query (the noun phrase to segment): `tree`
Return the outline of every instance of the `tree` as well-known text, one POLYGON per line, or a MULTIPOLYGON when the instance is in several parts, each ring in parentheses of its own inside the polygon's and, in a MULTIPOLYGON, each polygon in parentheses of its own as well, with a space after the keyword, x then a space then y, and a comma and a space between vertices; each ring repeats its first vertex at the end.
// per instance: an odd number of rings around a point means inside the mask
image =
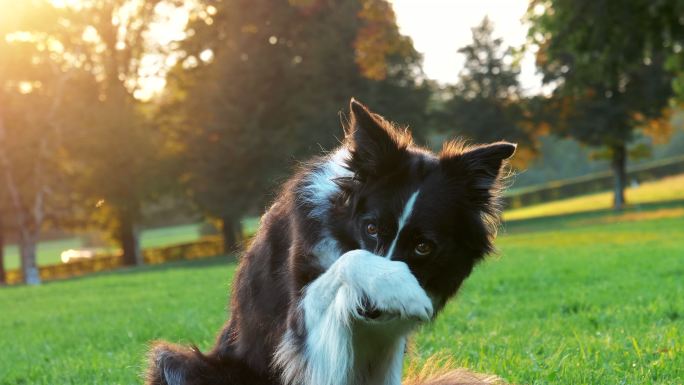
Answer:
POLYGON ((204 212, 221 220, 225 249, 230 250, 240 241, 240 218, 245 212, 254 207, 273 176, 273 160, 287 140, 284 134, 292 120, 291 115, 296 112, 288 108, 293 102, 284 97, 281 86, 289 80, 285 75, 288 68, 298 64, 296 58, 289 55, 288 35, 296 33, 297 28, 290 30, 282 24, 296 10, 286 2, 237 2, 200 4, 195 14, 195 22, 188 26, 192 36, 183 43, 180 49, 187 54, 170 75, 166 105, 160 115, 168 124, 171 139, 181 148, 180 155, 184 182, 189 194, 204 212), (272 130, 277 119, 282 119, 282 130, 272 130))
POLYGON ((161 0, 134 1, 130 0, 98 0, 79 3, 65 7, 59 22, 65 29, 59 40, 67 56, 73 58, 64 64, 81 75, 72 85, 69 106, 62 111, 69 124, 67 148, 70 182, 81 205, 82 223, 102 225, 121 246, 124 263, 130 265, 143 263, 139 242, 139 232, 144 202, 155 197, 160 190, 160 181, 164 179, 157 171, 161 164, 158 136, 154 131, 144 105, 135 97, 142 88, 141 71, 145 57, 152 49, 147 33, 157 17, 161 0))
POLYGON ((558 113, 553 125, 557 133, 574 138, 587 145, 608 147, 615 177, 614 192, 614 208, 620 210, 625 204, 624 191, 626 187, 626 163, 628 155, 628 144, 636 138, 639 131, 651 121, 660 119, 672 93, 673 74, 665 68, 665 59, 681 47, 684 36, 684 27, 680 22, 681 2, 674 0, 653 1, 645 0, 622 2, 581 0, 577 1, 559 0, 546 1, 536 0, 531 3, 529 17, 532 22, 529 38, 538 46, 537 63, 544 75, 545 83, 555 85, 552 102, 558 113))
POLYGON ((427 106, 432 96, 432 85, 426 78, 422 69, 422 56, 415 50, 411 38, 400 33, 394 12, 390 3, 384 0, 360 0, 361 8, 356 18, 351 18, 346 23, 355 33, 353 46, 355 62, 358 66, 351 71, 360 71, 361 80, 352 91, 356 97, 373 106, 373 110, 384 116, 388 116, 397 123, 411 127, 413 136, 418 140, 425 140, 430 120, 427 106))
POLYGON ((0 175, 9 205, 7 212, 18 232, 21 265, 24 281, 29 284, 39 284, 40 280, 36 260, 36 251, 41 229, 51 207, 51 202, 61 185, 58 172, 61 146, 61 127, 58 114, 64 100, 66 85, 70 74, 53 61, 52 56, 61 48, 54 39, 56 10, 48 3, 41 1, 2 3, 0 8, 11 11, 0 16, 0 175))
POLYGON ((179 146, 185 173, 183 177, 191 198, 209 215, 222 220, 226 248, 234 246, 241 216, 250 211, 258 211, 264 204, 264 192, 287 171, 290 159, 304 157, 336 144, 335 136, 341 137, 337 116, 352 95, 374 104, 375 100, 383 113, 389 113, 385 108, 400 111, 404 117, 419 121, 424 113, 429 93, 417 80, 420 58, 408 40, 399 34, 391 7, 384 1, 299 1, 281 2, 244 0, 229 2, 203 2, 188 30, 190 37, 179 48, 186 56, 170 74, 165 107, 161 112, 169 128, 169 136, 179 146))
POLYGON ((457 84, 449 90, 450 97, 446 100, 438 118, 443 126, 453 127, 467 137, 479 142, 490 142, 503 139, 518 142, 521 152, 526 152, 528 156, 518 158, 525 160, 531 156, 534 143, 530 125, 526 123, 526 101, 521 91, 519 80, 520 69, 515 57, 514 50, 510 47, 503 47, 503 39, 493 37, 493 25, 486 16, 479 25, 472 29, 473 42, 458 51, 465 56, 465 63, 457 84))
POLYGON ((121 245, 125 264, 136 264, 142 261, 138 239, 138 231, 144 202, 156 196, 163 178, 156 170, 164 165, 159 156, 157 136, 152 129, 143 104, 134 97, 143 87, 140 79, 146 56, 152 49, 148 33, 159 14, 160 4, 173 5, 173 0, 132 0, 73 2, 57 5, 47 0, 3 3, 2 9, 12 11, 2 15, 0 47, 0 137, 0 166, 20 234, 20 244, 24 244, 27 273, 35 272, 35 246, 40 229, 46 219, 63 226, 104 226, 121 245), (70 188, 64 195, 55 194, 55 186, 70 188), (57 215, 47 212, 47 207, 64 209, 57 215))
MULTIPOLYGON (((10 203, 6 200, 8 198, 3 190, 0 190, 0 285, 6 284, 5 261, 5 256, 6 234, 8 233, 7 222, 6 217, 9 217, 8 207, 10 203)), ((0 186, 4 185, 1 181, 0 186)))
POLYGON ((0 210, 0 285, 4 285, 6 280, 5 276, 4 255, 4 251, 5 239, 4 241, 5 231, 4 222, 2 216, 4 213, 4 211, 0 210))

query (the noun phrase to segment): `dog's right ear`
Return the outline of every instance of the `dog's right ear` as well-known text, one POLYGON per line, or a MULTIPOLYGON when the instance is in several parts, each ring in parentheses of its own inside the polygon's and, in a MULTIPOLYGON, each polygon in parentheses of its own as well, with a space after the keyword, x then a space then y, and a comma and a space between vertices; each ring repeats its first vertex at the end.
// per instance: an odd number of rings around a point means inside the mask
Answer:
POLYGON ((373 113, 364 105, 352 98, 350 104, 350 123, 346 133, 351 152, 350 167, 359 177, 364 178, 368 176, 381 175, 386 167, 394 168, 406 154, 406 148, 413 142, 410 134, 396 130, 392 125, 379 115, 373 113))
POLYGON ((470 197, 474 202, 486 207, 491 207, 492 203, 496 203, 500 195, 500 187, 502 169, 508 159, 516 152, 517 144, 501 141, 494 143, 472 147, 467 147, 458 142, 445 144, 445 148, 440 155, 440 162, 447 173, 455 181, 460 181, 466 185, 470 197))

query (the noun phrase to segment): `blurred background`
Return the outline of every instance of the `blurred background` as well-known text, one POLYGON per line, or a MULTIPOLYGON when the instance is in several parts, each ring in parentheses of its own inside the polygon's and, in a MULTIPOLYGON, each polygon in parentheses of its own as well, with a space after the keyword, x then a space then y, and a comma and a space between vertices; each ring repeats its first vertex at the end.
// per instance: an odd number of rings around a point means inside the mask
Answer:
MULTIPOLYGON (((541 377, 558 384, 556 374, 591 361, 596 368, 567 383, 674 383, 684 375, 682 358, 684 243, 684 1, 678 0, 451 0, 0 0, 0 285, 0 312, 13 315, 0 330, 35 330, 50 324, 99 324, 88 312, 108 312, 91 301, 105 297, 115 311, 104 325, 129 312, 133 298, 152 324, 163 325, 161 314, 180 325, 202 314, 207 323, 192 338, 209 342, 222 317, 222 304, 206 307, 188 292, 172 307, 160 297, 140 298, 149 289, 170 297, 172 288, 195 282, 200 287, 214 276, 216 297, 225 298, 225 283, 234 268, 235 249, 249 240, 265 207, 298 163, 337 146, 343 135, 341 127, 352 95, 397 124, 410 127, 418 143, 437 150, 445 139, 460 137, 476 143, 505 139, 519 144, 500 242, 501 260, 484 266, 462 296, 466 311, 420 335, 425 351, 434 352, 444 347, 464 352, 457 362, 528 384, 541 377), (496 354, 485 343, 507 320, 532 316, 517 341, 502 341, 496 354), (544 314, 568 318, 556 323, 557 339, 528 344, 544 314), (490 309, 488 330, 474 331, 479 309, 490 309), (19 286, 101 272, 82 280, 68 280, 38 287, 19 286), (623 332, 604 341, 596 324, 623 332), (497 304, 482 305, 492 293, 505 293, 497 304), (59 322, 55 311, 32 312, 53 308, 70 309, 59 322), (539 292, 554 293, 560 282, 565 290, 541 301, 539 292), (192 303, 200 307, 188 313, 177 310, 192 303), (591 285, 611 284, 608 293, 591 285), (567 341, 572 330, 579 347, 567 341), (556 366, 540 363, 551 355, 556 366), (458 343, 449 336, 464 332, 458 343)), ((132 346, 116 339, 101 362, 136 362, 150 337, 185 338, 181 326, 143 330, 125 323, 132 346)), ((41 368, 24 371, 19 359, 0 378, 0 384, 67 383, 68 374, 41 368)), ((32 348, 28 334, 18 334, 28 344, 16 357, 62 357, 39 341, 32 348)), ((104 375, 95 363, 80 370, 88 381, 104 375)), ((135 371, 127 367, 113 383, 130 383, 135 371)), ((100 339, 103 330, 93 327, 90 341, 100 339)), ((61 352, 76 349, 65 339, 61 352)))
POLYGON ((224 249, 230 250, 253 231, 254 222, 295 163, 334 147, 343 136, 340 124, 352 95, 398 124, 409 126, 422 144, 437 149, 445 139, 460 137, 476 143, 505 139, 520 144, 514 163, 517 175, 508 199, 513 207, 571 195, 613 189, 615 209, 625 206, 624 189, 643 180, 684 172, 684 121, 679 104, 684 96, 684 9, 681 1, 579 2, 529 1, 325 1, 315 0, 263 1, 30 1, 0 3, 0 227, 0 267, 23 270, 11 279, 39 282, 38 266, 94 257, 98 252, 122 254, 122 265, 144 263, 142 248, 191 241, 203 235, 222 235, 224 249), (529 193, 553 182, 551 190, 529 193))

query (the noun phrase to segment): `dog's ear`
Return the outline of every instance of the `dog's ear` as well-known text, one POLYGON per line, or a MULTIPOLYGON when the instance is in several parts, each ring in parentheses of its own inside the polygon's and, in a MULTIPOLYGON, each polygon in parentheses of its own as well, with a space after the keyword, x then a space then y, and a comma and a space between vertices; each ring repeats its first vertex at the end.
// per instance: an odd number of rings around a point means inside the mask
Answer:
POLYGON ((361 177, 373 176, 382 174, 386 167, 395 167, 406 153, 406 148, 413 142, 409 132, 400 132, 379 115, 373 113, 364 105, 352 98, 350 104, 350 121, 346 133, 351 152, 350 168, 361 177))
POLYGON ((498 197, 499 184, 501 171, 505 163, 515 152, 517 144, 502 141, 470 148, 459 145, 446 146, 442 152, 440 162, 448 174, 458 176, 458 180, 464 180, 469 194, 476 203, 489 204, 493 198, 498 197))

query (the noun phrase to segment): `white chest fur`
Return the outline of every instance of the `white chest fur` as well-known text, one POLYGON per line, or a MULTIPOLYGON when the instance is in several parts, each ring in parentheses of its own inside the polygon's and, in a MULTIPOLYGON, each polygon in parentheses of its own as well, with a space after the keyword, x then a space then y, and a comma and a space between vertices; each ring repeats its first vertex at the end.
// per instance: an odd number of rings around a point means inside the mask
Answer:
POLYGON ((407 335, 416 322, 398 321, 388 323, 378 324, 359 323, 353 327, 353 347, 354 357, 351 380, 354 385, 401 385, 402 367, 407 335))

